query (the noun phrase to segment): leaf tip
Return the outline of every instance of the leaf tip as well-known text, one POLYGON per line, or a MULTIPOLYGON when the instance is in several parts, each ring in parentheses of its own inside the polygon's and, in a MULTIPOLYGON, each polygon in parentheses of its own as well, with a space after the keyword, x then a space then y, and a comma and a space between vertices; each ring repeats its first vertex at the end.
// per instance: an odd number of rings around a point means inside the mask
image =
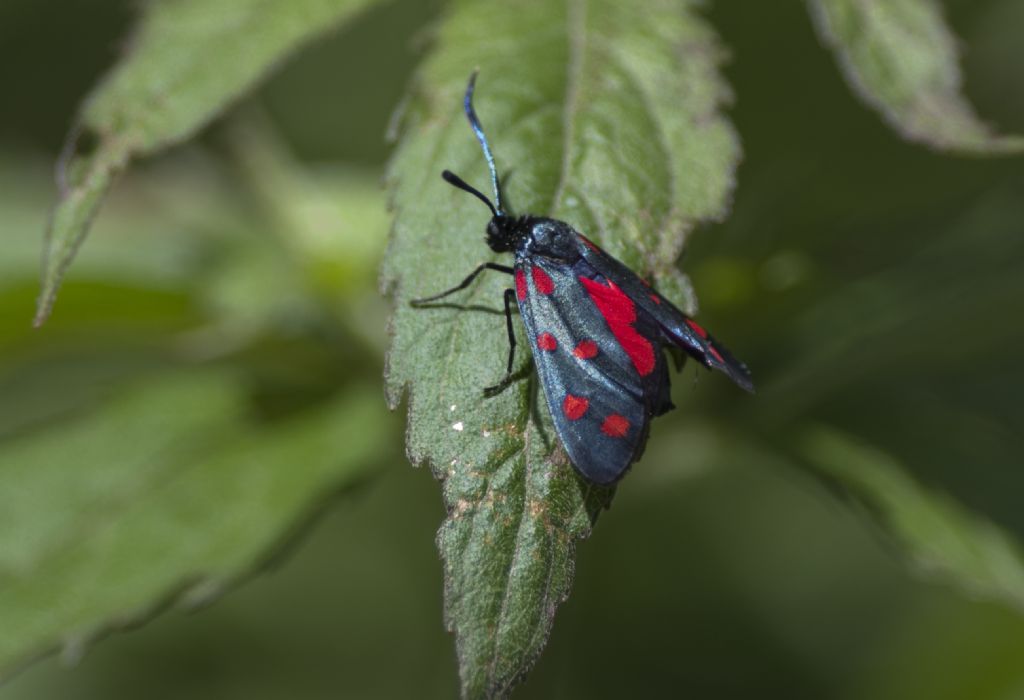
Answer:
POLYGON ((32 321, 32 328, 37 329, 42 327, 51 315, 55 296, 55 289, 46 284, 41 292, 36 304, 36 312, 32 321))
POLYGON ((52 249, 53 229, 52 223, 46 234, 46 240, 43 246, 40 279, 40 290, 36 302, 36 308, 32 323, 32 327, 36 329, 41 328, 51 316, 64 273, 71 261, 70 257, 64 261, 55 261, 52 249))

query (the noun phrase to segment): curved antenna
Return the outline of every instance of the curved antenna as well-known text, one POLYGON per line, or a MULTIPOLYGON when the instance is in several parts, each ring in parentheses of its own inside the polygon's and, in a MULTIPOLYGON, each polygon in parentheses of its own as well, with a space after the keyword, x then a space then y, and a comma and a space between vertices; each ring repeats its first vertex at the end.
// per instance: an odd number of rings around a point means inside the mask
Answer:
POLYGON ((485 203, 491 211, 494 217, 499 217, 499 212, 489 199, 481 192, 467 183, 449 170, 443 170, 442 175, 443 179, 450 184, 475 196, 485 203))
MULTIPOLYGON (((495 165, 494 158, 480 122, 473 107, 472 100, 475 87, 475 83, 479 70, 477 69, 472 73, 465 93, 464 104, 465 113, 476 136, 482 147, 490 172, 495 198, 495 204, 492 208, 496 215, 502 211, 498 178, 495 165)), ((480 192, 470 189, 466 190, 472 192, 480 196, 480 192)))

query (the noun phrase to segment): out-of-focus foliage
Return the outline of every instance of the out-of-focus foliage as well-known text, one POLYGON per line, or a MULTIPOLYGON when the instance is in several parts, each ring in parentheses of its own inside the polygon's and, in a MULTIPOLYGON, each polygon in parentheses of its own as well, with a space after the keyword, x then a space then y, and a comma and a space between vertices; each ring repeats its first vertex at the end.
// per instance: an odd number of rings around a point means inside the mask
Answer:
MULTIPOLYGON (((130 14, 114 1, 53 10, 19 0, 0 8, 0 69, 9 99, 0 131, 0 483, 4 501, 0 601, 37 595, 16 610, 22 629, 50 629, 46 640, 3 638, 15 657, 124 623, 170 599, 199 572, 234 584, 335 492, 348 485, 328 516, 280 566, 192 616, 174 611, 98 645, 69 644, 62 660, 84 659, 72 670, 44 660, 3 688, 8 697, 337 697, 451 697, 460 687, 452 640, 442 632, 441 577, 432 537, 443 514, 429 475, 403 468, 399 426, 365 384, 381 374, 386 311, 373 286, 387 228, 379 179, 386 153, 383 128, 408 81, 434 8, 410 1, 381 6, 336 35, 305 50, 244 105, 193 143, 127 174, 114 186, 62 291, 59 312, 38 332, 30 329, 40 237, 53 196, 50 174, 72 106, 115 58, 115 38, 126 35, 130 14), (65 589, 18 577, 34 562, 76 562, 65 589), (230 397, 230 411, 213 401, 160 420, 174 404, 146 400, 189 393, 230 397), (82 627, 60 622, 115 596, 114 605, 82 627), (96 557, 97 544, 116 540, 138 552, 96 557), (178 465, 196 481, 151 478, 178 465), (210 436, 174 440, 183 424, 210 436), (256 528, 234 529, 260 510, 268 509, 256 528), (358 490, 348 476, 379 474, 358 490)), ((977 599, 1020 599, 1012 562, 1024 529, 1020 506, 1024 335, 1016 322, 1024 308, 1020 161, 956 159, 901 142, 849 93, 799 4, 717 3, 706 12, 734 58, 725 73, 739 99, 730 114, 745 145, 731 217, 692 236, 683 264, 701 298, 701 318, 754 368, 761 392, 753 399, 689 368, 674 381, 675 412, 656 421, 648 450, 579 554, 573 596, 560 612, 544 654, 517 695, 530 698, 650 696, 927 699, 1008 698, 1024 693, 1024 624, 1016 607, 977 599), (881 539, 830 492, 857 494, 860 514, 897 528, 881 539), (908 574, 903 559, 931 564, 943 587, 908 574), (835 439, 808 443, 808 428, 821 426, 835 439)), ((457 108, 465 68, 451 60, 440 95, 421 77, 413 85, 446 130, 433 163, 409 175, 425 185, 407 198, 427 218, 459 214, 457 227, 428 233, 451 254, 446 268, 402 269, 422 280, 410 294, 442 287, 484 256, 481 206, 437 179, 437 165, 453 167, 482 185, 482 164, 457 108)), ((949 1, 944 14, 963 40, 967 99, 1004 134, 1024 132, 1024 104, 1012 68, 1024 59, 1011 19, 1024 17, 1020 0, 949 1)), ((483 64, 478 104, 520 208, 545 206, 540 178, 558 155, 529 145, 560 137, 502 110, 503 99, 562 74, 552 63, 541 77, 501 81, 483 64)), ((479 325, 480 355, 464 367, 502 366, 500 300, 481 297, 452 322, 479 325)), ((497 56, 516 37, 494 25, 479 41, 497 56)), ((629 258, 638 241, 611 226, 603 243, 629 258)), ((452 55, 443 18, 429 60, 452 55)), ((220 586, 198 586, 189 602, 212 602, 220 586)), ((615 212, 641 236, 651 233, 629 212, 615 212)), ((631 257, 639 267, 668 257, 631 257)))
POLYGON ((45 169, 7 157, 0 166, 8 195, 0 344, 0 470, 3 536, 0 548, 0 606, 6 625, 0 651, 0 679, 35 657, 59 648, 64 658, 79 658, 108 631, 138 624, 169 604, 206 605, 248 575, 340 490, 353 487, 386 462, 394 462, 394 421, 383 411, 377 380, 383 346, 382 307, 373 288, 384 237, 365 234, 386 229, 385 201, 373 171, 351 166, 311 169, 291 156, 259 108, 251 107, 216 134, 217 150, 193 149, 117 190, 108 227, 82 257, 69 282, 67 314, 34 332, 29 315, 48 189, 45 169))
POLYGON ((350 390, 350 395, 277 424, 245 420, 245 389, 232 377, 194 372, 155 380, 98 408, 93 416, 63 423, 10 442, 0 455, 4 487, 0 499, 0 568, 5 572, 0 607, 6 630, 0 642, 0 673, 7 675, 30 654, 60 646, 66 655, 78 655, 112 626, 137 622, 170 598, 186 604, 205 602, 245 575, 323 494, 361 479, 387 429, 372 418, 373 400, 366 390, 350 390))
POLYGON ((948 150, 979 153, 1020 152, 1024 149, 1024 136, 997 136, 976 114, 964 96, 956 39, 944 21, 939 3, 933 0, 808 0, 822 39, 835 50, 841 67, 849 83, 863 99, 881 112, 892 126, 907 138, 948 150))
POLYGON ((152 154, 190 137, 300 46, 370 6, 374 0, 297 0, 279 5, 258 0, 185 0, 171 3, 153 3, 145 6, 125 56, 84 102, 57 169, 61 196, 48 228, 43 267, 43 283, 35 323, 42 324, 50 314, 61 278, 70 264, 115 176, 134 158, 152 154), (93 152, 78 157, 78 140, 88 134, 99 140, 93 152))
POLYGON ((925 575, 948 578, 971 595, 999 600, 1024 610, 1024 558, 1018 544, 1002 530, 991 523, 971 516, 954 503, 915 484, 889 456, 862 445, 835 431, 811 429, 804 440, 804 453, 809 461, 848 495, 866 508, 873 517, 891 535, 913 564, 925 575))

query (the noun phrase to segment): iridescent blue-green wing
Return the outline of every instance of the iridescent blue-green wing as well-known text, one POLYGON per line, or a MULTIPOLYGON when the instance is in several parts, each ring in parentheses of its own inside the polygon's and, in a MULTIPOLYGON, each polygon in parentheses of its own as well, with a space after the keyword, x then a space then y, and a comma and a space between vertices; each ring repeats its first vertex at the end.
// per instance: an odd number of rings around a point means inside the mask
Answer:
POLYGON ((670 409, 668 372, 656 326, 642 321, 632 326, 633 336, 623 330, 622 319, 608 318, 607 286, 583 260, 574 266, 543 258, 516 262, 517 296, 544 395, 558 435, 576 469, 587 479, 598 484, 610 484, 621 478, 643 451, 652 417, 670 409))
POLYGON ((701 326, 652 288, 630 269, 583 236, 577 233, 579 240, 579 251, 583 258, 598 274, 614 283, 627 296, 632 299, 640 312, 654 320, 660 329, 662 335, 667 342, 681 348, 708 368, 723 372, 739 386, 750 393, 754 388, 750 372, 746 365, 738 360, 718 341, 701 326))

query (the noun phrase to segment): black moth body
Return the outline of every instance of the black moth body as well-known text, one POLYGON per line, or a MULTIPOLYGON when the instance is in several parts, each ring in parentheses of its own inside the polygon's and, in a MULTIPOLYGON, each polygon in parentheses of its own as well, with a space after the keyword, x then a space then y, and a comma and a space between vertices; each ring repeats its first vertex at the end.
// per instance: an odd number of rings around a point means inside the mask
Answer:
POLYGON ((643 451, 652 418, 673 408, 669 395, 670 383, 664 347, 678 347, 708 368, 722 371, 744 390, 754 391, 748 369, 701 327, 629 269, 563 221, 538 216, 511 216, 502 210, 494 159, 472 105, 476 73, 472 75, 464 98, 465 111, 490 167, 495 203, 449 171, 442 173, 445 180, 481 199, 493 213, 486 229, 486 242, 493 251, 514 253, 514 267, 490 263, 481 264, 461 284, 445 292, 412 302, 418 304, 434 301, 467 287, 483 271, 489 269, 514 275, 514 287, 505 291, 505 310, 510 349, 505 379, 487 393, 501 389, 510 379, 516 345, 510 309, 514 299, 522 316, 543 391, 559 437, 573 465, 584 478, 596 484, 611 484, 621 478, 643 451))

